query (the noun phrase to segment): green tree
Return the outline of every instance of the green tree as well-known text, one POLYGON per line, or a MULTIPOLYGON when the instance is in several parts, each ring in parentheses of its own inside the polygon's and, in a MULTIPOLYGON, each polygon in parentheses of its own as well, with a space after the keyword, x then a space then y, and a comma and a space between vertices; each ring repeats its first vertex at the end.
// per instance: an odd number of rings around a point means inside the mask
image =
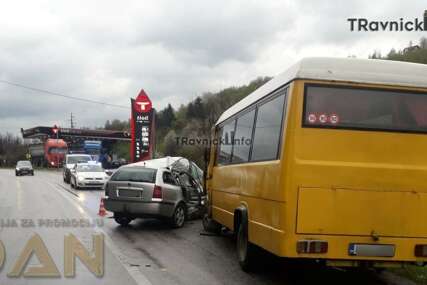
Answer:
POLYGON ((170 130, 165 137, 163 143, 163 154, 167 156, 176 156, 178 148, 177 149, 176 138, 177 136, 174 130, 170 130))
POLYGON ((13 167, 18 160, 22 160, 26 159, 25 155, 27 152, 27 148, 20 137, 9 133, 3 134, 5 135, 0 134, 0 166, 5 167, 13 167))
POLYGON ((171 104, 168 104, 168 105, 165 109, 161 111, 156 114, 156 125, 159 130, 159 128, 163 128, 167 129, 171 128, 174 123, 176 119, 175 114, 175 112, 171 104))
MULTIPOLYGON (((427 64, 427 39, 424 37, 419 40, 419 45, 414 45, 410 42, 408 47, 402 50, 397 51, 392 48, 386 57, 380 59, 399 61, 403 61, 410 62, 427 64)), ((370 58, 374 58, 371 55, 370 58)))
POLYGON ((130 122, 129 120, 125 121, 127 120, 122 121, 117 119, 113 119, 110 123, 110 120, 107 120, 104 126, 105 129, 108 130, 116 130, 120 131, 129 130, 130 128, 130 122))

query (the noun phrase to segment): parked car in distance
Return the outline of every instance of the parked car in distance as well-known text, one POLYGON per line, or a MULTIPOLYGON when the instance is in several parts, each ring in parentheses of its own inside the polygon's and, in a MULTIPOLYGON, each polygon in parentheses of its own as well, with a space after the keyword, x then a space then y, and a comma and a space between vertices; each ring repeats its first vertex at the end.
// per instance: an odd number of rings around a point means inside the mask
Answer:
POLYGON ((70 171, 71 175, 70 182, 72 188, 80 189, 81 188, 102 188, 106 182, 110 178, 105 172, 103 168, 97 163, 88 163, 79 163, 74 166, 70 171))
POLYGON ((90 155, 86 154, 67 154, 65 158, 65 162, 63 166, 63 178, 64 182, 69 183, 70 183, 71 176, 71 172, 70 170, 78 163, 86 163, 90 161, 92 161, 92 157, 90 155))
POLYGON ((116 169, 127 164, 127 161, 125 159, 121 158, 122 159, 114 160, 111 162, 111 169, 116 169))
POLYGON ((124 165, 128 164, 126 160, 124 159, 119 159, 111 162, 111 167, 109 169, 105 169, 105 172, 110 176, 114 174, 117 170, 119 168, 124 165))
POLYGON ((30 161, 26 160, 22 160, 24 161, 18 161, 16 166, 15 173, 16 176, 20 176, 25 174, 29 175, 34 176, 34 170, 30 161))
POLYGON ((168 220, 172 226, 178 228, 183 226, 186 219, 192 214, 200 210, 200 206, 204 204, 205 195, 201 184, 193 177, 189 171, 176 171, 173 166, 182 158, 164 158, 141 162, 123 166, 115 172, 105 186, 105 206, 107 210, 114 212, 114 220, 121 225, 128 225, 134 218, 158 218, 168 220))

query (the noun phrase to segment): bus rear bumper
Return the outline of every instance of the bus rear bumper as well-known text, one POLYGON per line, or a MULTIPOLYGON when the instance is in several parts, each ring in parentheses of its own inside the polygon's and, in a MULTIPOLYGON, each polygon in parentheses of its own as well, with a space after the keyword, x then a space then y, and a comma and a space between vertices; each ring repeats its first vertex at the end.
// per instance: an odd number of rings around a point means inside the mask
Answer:
MULTIPOLYGON (((335 267, 362 267, 383 268, 401 268, 406 264, 409 262, 389 261, 372 261, 350 260, 325 260, 325 264, 326 266, 335 267)), ((423 262, 422 264, 417 264, 423 267, 424 263, 423 262)))
POLYGON ((405 263, 411 263, 419 265, 423 265, 427 264, 427 254, 416 249, 421 245, 426 245, 427 250, 427 239, 423 238, 404 238, 380 237, 375 241, 372 237, 354 236, 295 235, 285 240, 282 249, 280 256, 291 258, 303 258, 323 260, 330 266, 359 266, 363 264, 368 264, 373 267, 398 267, 405 263), (319 244, 313 246, 323 250, 301 251, 301 241, 308 241, 326 242, 327 246, 320 247, 319 244), (354 246, 360 244, 359 248, 354 246))

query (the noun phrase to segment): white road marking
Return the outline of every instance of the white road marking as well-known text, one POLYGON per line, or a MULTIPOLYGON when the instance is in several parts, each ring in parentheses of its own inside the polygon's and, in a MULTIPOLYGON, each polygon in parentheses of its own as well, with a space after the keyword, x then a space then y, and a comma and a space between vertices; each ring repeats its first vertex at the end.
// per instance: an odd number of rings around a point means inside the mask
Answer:
MULTIPOLYGON (((125 263, 126 257, 121 253, 119 249, 114 243, 109 235, 101 228, 95 223, 95 229, 103 234, 106 245, 119 262, 126 270, 138 285, 153 285, 142 273, 138 268, 133 267, 128 264, 130 263, 125 263)), ((57 191, 74 206, 78 209, 78 210, 85 218, 89 219, 93 218, 88 212, 79 205, 77 201, 70 196, 66 195, 66 193, 62 191, 57 191)), ((56 190, 62 190, 54 186, 55 184, 48 182, 49 185, 56 190)))
POLYGON ((17 208, 18 210, 22 210, 22 187, 21 183, 19 179, 16 180, 17 194, 17 208))

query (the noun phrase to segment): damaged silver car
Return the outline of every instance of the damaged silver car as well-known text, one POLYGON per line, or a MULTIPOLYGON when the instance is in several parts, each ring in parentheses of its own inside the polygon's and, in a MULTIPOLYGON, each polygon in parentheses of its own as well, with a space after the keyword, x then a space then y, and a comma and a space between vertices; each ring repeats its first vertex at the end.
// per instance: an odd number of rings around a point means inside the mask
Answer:
POLYGON ((172 226, 177 228, 182 227, 187 219, 192 216, 202 214, 206 200, 205 192, 202 185, 203 171, 193 162, 181 157, 165 157, 167 158, 156 159, 130 164, 119 168, 105 185, 105 205, 106 209, 114 213, 114 220, 121 225, 128 225, 134 218, 158 218, 168 220, 172 226))

